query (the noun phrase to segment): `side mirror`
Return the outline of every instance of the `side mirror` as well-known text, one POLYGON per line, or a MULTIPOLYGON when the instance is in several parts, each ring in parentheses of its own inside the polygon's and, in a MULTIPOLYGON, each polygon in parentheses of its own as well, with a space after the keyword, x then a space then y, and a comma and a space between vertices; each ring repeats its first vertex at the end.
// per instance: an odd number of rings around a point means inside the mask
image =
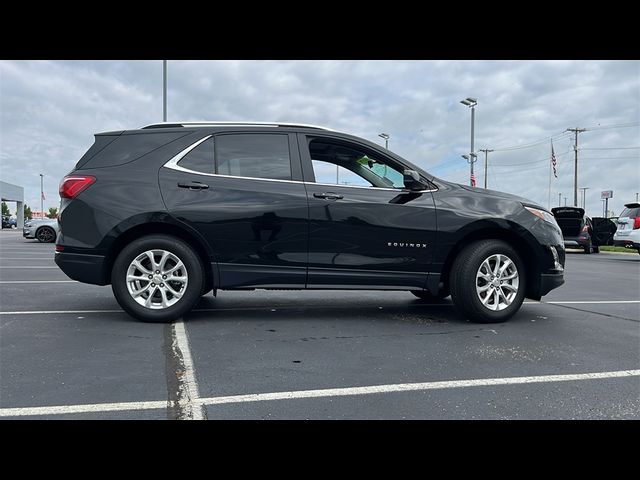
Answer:
POLYGON ((403 174, 404 184, 405 188, 412 191, 417 191, 426 189, 426 185, 420 180, 420 175, 414 170, 404 170, 403 174))

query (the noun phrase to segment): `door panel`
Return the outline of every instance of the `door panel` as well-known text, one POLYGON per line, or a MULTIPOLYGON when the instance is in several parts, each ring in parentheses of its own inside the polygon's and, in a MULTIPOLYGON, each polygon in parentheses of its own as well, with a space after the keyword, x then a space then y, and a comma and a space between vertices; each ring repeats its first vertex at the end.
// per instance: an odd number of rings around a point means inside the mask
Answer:
POLYGON ((615 223, 609 219, 600 217, 594 217, 591 219, 593 227, 593 244, 597 246, 610 244, 616 231, 617 227, 615 223))
MULTIPOLYGON (((413 193, 399 189, 324 184, 307 182, 309 209, 309 257, 308 288, 348 287, 413 289, 424 288, 433 256, 436 228, 435 208, 431 192, 413 193)), ((313 166, 306 136, 301 136, 300 142, 303 171, 313 166)), ((369 152, 370 157, 382 161, 388 161, 378 152, 370 152, 366 147, 353 142, 347 147, 369 152)), ((369 157, 365 157, 365 164, 369 162, 369 157)))
MULTIPOLYGON (((300 181, 288 181, 238 177, 182 171, 165 167, 160 169, 159 176, 160 185, 167 208, 172 215, 198 231, 206 240, 214 253, 210 261, 218 263, 220 275, 219 288, 232 288, 282 286, 304 288, 306 281, 307 246, 308 230, 308 209, 305 185, 300 181), (188 188, 199 184, 205 184, 208 188, 188 188)), ((297 147, 292 152, 292 162, 299 162, 297 147)))

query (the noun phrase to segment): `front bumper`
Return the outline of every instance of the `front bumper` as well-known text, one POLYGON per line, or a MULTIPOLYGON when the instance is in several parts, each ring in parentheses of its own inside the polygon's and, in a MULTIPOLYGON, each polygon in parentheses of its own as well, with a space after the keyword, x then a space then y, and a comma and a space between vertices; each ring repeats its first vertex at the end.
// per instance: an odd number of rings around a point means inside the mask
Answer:
POLYGON ((109 281, 106 271, 106 264, 104 256, 61 252, 55 252, 55 262, 59 267, 69 278, 84 283, 99 285, 107 285, 109 281))
POLYGON ((35 238, 35 228, 29 227, 24 227, 23 230, 23 237, 26 238, 35 238))
POLYGON ((552 273, 548 274, 540 274, 540 296, 544 296, 552 290, 559 287, 565 283, 563 273, 552 273))

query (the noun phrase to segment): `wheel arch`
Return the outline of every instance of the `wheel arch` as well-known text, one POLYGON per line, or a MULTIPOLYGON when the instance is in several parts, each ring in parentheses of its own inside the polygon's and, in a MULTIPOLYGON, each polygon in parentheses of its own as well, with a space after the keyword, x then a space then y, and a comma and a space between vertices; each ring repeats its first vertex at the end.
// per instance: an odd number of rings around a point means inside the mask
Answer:
POLYGON ((533 235, 516 224, 509 222, 509 228, 495 224, 485 224, 476 228, 467 230, 457 241, 449 251, 443 264, 440 277, 440 281, 445 289, 449 289, 450 275, 454 260, 461 251, 470 244, 477 241, 494 239, 503 241, 515 249, 524 264, 525 270, 526 290, 524 295, 528 298, 536 298, 537 279, 541 272, 540 263, 540 248, 533 235))
POLYGON ((169 223, 166 218, 161 220, 155 220, 138 223, 119 233, 108 248, 106 253, 103 274, 107 284, 110 283, 110 273, 118 254, 126 245, 135 240, 142 237, 153 234, 164 234, 174 236, 184 241, 193 248, 203 265, 205 273, 205 283, 213 286, 218 284, 218 280, 217 269, 212 267, 211 254, 210 249, 204 240, 200 238, 198 234, 191 232, 186 226, 174 221, 169 223))

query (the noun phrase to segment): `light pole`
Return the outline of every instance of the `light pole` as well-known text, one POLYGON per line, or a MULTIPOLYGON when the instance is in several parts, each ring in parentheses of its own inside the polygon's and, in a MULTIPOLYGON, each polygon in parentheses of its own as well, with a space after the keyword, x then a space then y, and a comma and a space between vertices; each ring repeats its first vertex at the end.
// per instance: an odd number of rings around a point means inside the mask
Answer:
POLYGON ((591 187, 580 187, 580 190, 582 190, 581 194, 582 200, 582 207, 585 211, 586 209, 586 190, 590 188, 591 187))
POLYGON ((470 184, 472 187, 475 182, 474 169, 475 158, 476 156, 474 152, 474 130, 475 108, 477 104, 477 99, 469 97, 459 102, 468 107, 471 109, 471 132, 470 153, 470 157, 469 161, 470 165, 470 184))
POLYGON ((558 206, 561 206, 561 199, 562 195, 559 191, 558 196, 559 194, 559 201, 558 206))
POLYGON ((163 122, 167 122, 167 60, 163 60, 163 122))
POLYGON ((381 134, 377 135, 385 140, 385 149, 388 149, 388 141, 390 137, 390 135, 385 133, 379 133, 381 134))
POLYGON ((41 180, 41 193, 40 197, 41 211, 41 218, 45 219, 44 218, 43 201, 44 200, 43 185, 43 179, 44 175, 42 174, 40 174, 41 180))

